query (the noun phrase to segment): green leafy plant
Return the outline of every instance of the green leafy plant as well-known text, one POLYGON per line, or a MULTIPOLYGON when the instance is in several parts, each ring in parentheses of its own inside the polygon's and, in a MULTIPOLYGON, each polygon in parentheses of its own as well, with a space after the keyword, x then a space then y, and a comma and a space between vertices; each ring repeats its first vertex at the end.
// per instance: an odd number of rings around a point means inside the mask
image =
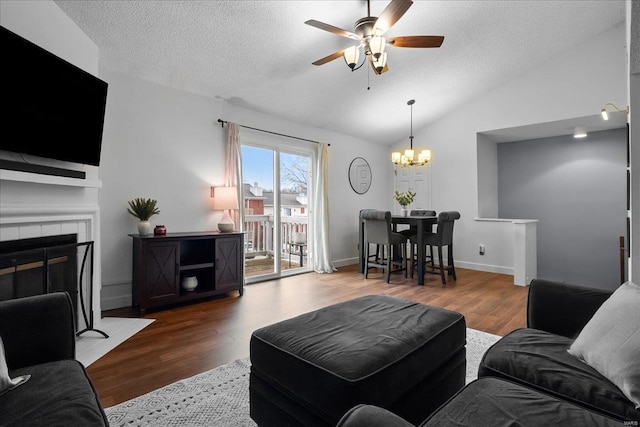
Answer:
POLYGON ((161 212, 159 210, 156 206, 158 201, 154 199, 136 198, 133 200, 128 201, 129 208, 127 208, 128 213, 129 213, 141 221, 148 221, 150 217, 161 212))
POLYGON ((414 199, 416 195, 417 194, 413 191, 409 190, 409 191, 402 193, 401 193, 397 191, 394 192, 394 198, 400 205, 403 209, 408 205, 413 202, 414 199))

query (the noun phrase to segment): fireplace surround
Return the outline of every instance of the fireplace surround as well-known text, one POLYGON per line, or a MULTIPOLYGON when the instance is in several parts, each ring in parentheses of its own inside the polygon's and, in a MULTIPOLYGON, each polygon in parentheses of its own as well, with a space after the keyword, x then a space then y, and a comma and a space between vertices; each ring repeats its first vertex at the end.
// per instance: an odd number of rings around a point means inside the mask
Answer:
MULTIPOLYGON (((75 234, 78 242, 86 242, 93 241, 93 251, 94 265, 92 271, 87 272, 92 277, 84 283, 92 283, 91 293, 93 297, 92 302, 86 301, 87 309, 92 313, 96 313, 98 324, 101 311, 100 297, 101 283, 99 208, 92 200, 85 198, 76 198, 77 203, 25 203, 8 203, 0 198, 0 243, 13 240, 31 239, 41 237, 75 234)), ((54 191, 58 194, 68 188, 74 187, 54 185, 46 185, 42 187, 54 191)), ((3 188, 4 197, 10 183, 0 177, 0 184, 3 188)), ((79 323, 76 327, 80 330, 90 325, 83 324, 83 316, 78 316, 79 323)), ((28 184, 34 188, 37 184, 28 184)), ((76 268, 81 268, 77 263, 76 268)))

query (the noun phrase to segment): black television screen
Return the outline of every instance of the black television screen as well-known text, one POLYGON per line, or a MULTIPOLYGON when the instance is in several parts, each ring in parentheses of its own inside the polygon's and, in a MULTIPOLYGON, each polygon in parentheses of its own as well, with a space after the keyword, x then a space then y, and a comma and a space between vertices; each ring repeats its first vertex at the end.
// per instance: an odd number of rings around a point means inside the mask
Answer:
POLYGON ((0 41, 2 61, 0 101, 2 105, 2 136, 0 140, 0 150, 8 151, 72 162, 99 166, 107 92, 107 83, 1 26, 0 41))

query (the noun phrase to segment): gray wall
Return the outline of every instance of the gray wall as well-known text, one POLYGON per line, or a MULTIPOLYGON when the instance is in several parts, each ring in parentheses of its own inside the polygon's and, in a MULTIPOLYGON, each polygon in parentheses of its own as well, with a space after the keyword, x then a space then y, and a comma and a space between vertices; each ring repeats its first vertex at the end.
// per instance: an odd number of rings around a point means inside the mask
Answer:
POLYGON ((602 288, 613 289, 619 284, 619 237, 626 234, 626 129, 590 133, 582 140, 567 136, 498 144, 498 198, 500 218, 523 218, 539 220, 537 238, 538 278, 581 284, 602 288))

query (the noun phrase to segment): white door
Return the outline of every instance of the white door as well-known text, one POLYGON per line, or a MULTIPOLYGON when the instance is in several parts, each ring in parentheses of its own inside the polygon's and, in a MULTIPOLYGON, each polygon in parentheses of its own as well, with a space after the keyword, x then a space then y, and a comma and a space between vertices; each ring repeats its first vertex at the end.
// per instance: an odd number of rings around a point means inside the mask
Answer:
MULTIPOLYGON (((395 191, 404 192, 411 190, 415 192, 416 196, 413 202, 408 207, 409 210, 414 209, 432 209, 431 200, 430 164, 422 166, 408 166, 404 167, 400 166, 396 167, 395 172, 395 191)), ((400 213, 400 206, 396 203, 396 213, 400 213)))

